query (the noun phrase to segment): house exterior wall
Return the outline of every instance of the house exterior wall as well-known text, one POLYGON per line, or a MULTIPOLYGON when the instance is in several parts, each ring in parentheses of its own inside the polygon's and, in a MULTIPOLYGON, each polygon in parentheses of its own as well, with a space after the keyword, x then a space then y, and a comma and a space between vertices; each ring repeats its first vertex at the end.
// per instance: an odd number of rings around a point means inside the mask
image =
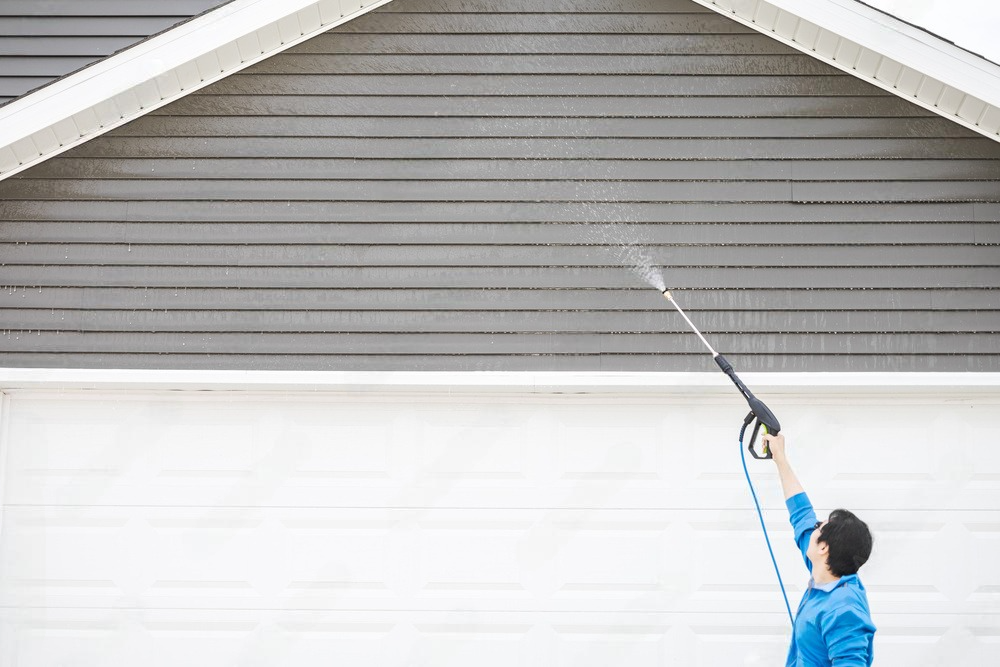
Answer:
POLYGON ((712 362, 665 301, 625 267, 621 244, 642 243, 694 320, 741 371, 1000 371, 1000 184, 1000 146, 687 1, 503 2, 499 0, 399 0, 1 183, 0 366, 372 370, 709 370, 712 362))
POLYGON ((225 4, 226 0, 172 0, 165 2, 145 0, 0 0, 0 106, 32 90, 101 59, 212 8, 225 4))

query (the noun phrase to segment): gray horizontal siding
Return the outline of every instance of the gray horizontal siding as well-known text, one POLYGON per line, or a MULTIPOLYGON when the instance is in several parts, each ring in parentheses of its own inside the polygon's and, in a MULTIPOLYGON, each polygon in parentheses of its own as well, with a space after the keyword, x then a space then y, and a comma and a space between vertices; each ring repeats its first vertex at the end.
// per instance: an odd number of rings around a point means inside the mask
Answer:
POLYGON ((422 181, 352 180, 305 181, 297 180, 270 180, 263 192, 258 182, 243 180, 214 180, 193 184, 143 179, 135 181, 40 181, 23 183, 21 195, 39 200, 106 200, 155 199, 161 201, 211 200, 221 188, 232 198, 283 201, 326 201, 333 198, 339 201, 466 202, 517 202, 528 200, 539 202, 572 202, 587 201, 652 202, 667 198, 677 201, 717 201, 720 197, 744 202, 823 201, 989 201, 996 196, 996 183, 991 181, 941 182, 928 183, 921 181, 835 182, 750 181, 721 184, 717 181, 645 182, 621 183, 616 181, 554 182, 527 180, 447 181, 430 188, 422 181))
MULTIPOLYGON (((41 313, 36 309, 12 309, 8 314, 19 321, 28 331, 47 329, 55 318, 66 328, 79 332, 115 332, 126 328, 135 332, 152 333, 227 332, 256 334, 318 332, 359 333, 375 335, 390 332, 397 334, 465 333, 470 334, 522 334, 603 333, 607 327, 607 314, 603 312, 555 311, 489 311, 489 318, 481 323, 470 317, 470 311, 403 312, 328 310, 291 310, 286 307, 280 311, 251 309, 210 311, 200 309, 140 310, 59 309, 54 313, 41 313)), ((1000 313, 993 311, 967 315, 950 311, 937 313, 881 311, 851 312, 814 312, 773 310, 748 317, 742 312, 701 311, 700 323, 718 334, 773 334, 773 318, 789 322, 788 333, 814 333, 818 330, 828 333, 878 334, 890 327, 896 333, 907 332, 920 333, 932 328, 938 333, 965 333, 971 325, 981 330, 996 331, 1000 325, 1000 313)), ((622 311, 615 315, 618 332, 652 334, 686 333, 686 325, 664 312, 622 311)))
POLYGON ((85 144, 75 156, 115 158, 128 156, 172 158, 193 157, 264 157, 311 158, 342 157, 404 159, 558 159, 568 156, 578 159, 663 159, 664 154, 675 160, 810 159, 958 159, 962 158, 993 159, 997 150, 992 142, 982 142, 975 136, 956 138, 774 138, 700 138, 666 139, 596 137, 592 138, 545 137, 541 138, 519 137, 460 138, 422 137, 212 137, 197 141, 180 137, 157 138, 114 136, 93 146, 85 144))
POLYGON ((902 126, 896 119, 820 118, 772 118, 744 119, 736 128, 730 118, 480 118, 456 117, 434 118, 364 117, 278 117, 262 118, 228 117, 208 119, 186 116, 182 117, 163 117, 155 128, 129 127, 117 135, 123 137, 212 137, 224 132, 236 133, 240 136, 273 137, 318 137, 408 138, 418 135, 424 138, 446 139, 453 138, 548 138, 571 139, 587 138, 654 139, 694 138, 715 140, 737 138, 793 138, 807 140, 822 132, 834 134, 839 138, 855 137, 875 139, 888 138, 968 138, 967 130, 944 118, 916 118, 902 126))
MULTIPOLYGON (((628 104, 624 105, 620 96, 484 96, 465 95, 450 98, 446 109, 434 96, 349 95, 243 95, 206 94, 187 96, 174 103, 170 109, 156 114, 170 113, 169 117, 192 115, 200 117, 252 116, 269 116, 378 117, 487 118, 499 117, 522 118, 566 117, 570 110, 578 118, 744 118, 747 110, 745 100, 737 97, 674 97, 667 104, 662 97, 648 95, 628 97, 628 104)), ((754 102, 757 117, 810 118, 821 112, 826 118, 843 117, 927 117, 924 110, 895 96, 842 96, 832 99, 818 96, 780 97, 756 96, 754 102)))
MULTIPOLYGON (((23 367, 180 369, 251 370, 260 371, 298 369, 318 371, 384 371, 388 369, 405 369, 409 371, 538 371, 540 367, 550 371, 576 371, 642 372, 681 368, 710 372, 718 368, 704 365, 704 350, 689 354, 676 353, 662 354, 572 352, 558 353, 547 351, 463 354, 437 350, 426 353, 377 354, 369 351, 358 354, 332 350, 328 347, 312 354, 303 352, 286 354, 229 350, 223 353, 188 353, 183 345, 180 352, 151 353, 157 346, 155 341, 150 341, 146 349, 138 353, 89 351, 63 352, 31 351, 17 354, 18 365, 23 367)), ((883 350, 871 353, 849 353, 851 367, 869 372, 920 372, 932 369, 937 372, 959 372, 969 370, 967 354, 887 354, 883 350)), ((831 358, 829 354, 793 354, 785 352, 779 360, 772 355, 748 352, 726 355, 741 370, 786 372, 791 368, 802 370, 829 368, 831 358)), ((975 370, 1000 368, 1000 355, 977 354, 975 370)), ((747 348, 748 342, 744 336, 739 345, 747 348)))
MULTIPOLYGON (((556 336, 527 332, 506 333, 382 332, 365 334, 297 332, 234 332, 212 333, 163 331, 154 333, 132 331, 68 332, 57 338, 40 336, 29 330, 2 336, 3 344, 9 354, 26 353, 81 354, 138 354, 156 350, 158 354, 189 354, 320 355, 330 357, 335 365, 337 356, 378 355, 408 355, 407 348, 418 350, 424 355, 461 356, 472 357, 488 351, 493 355, 581 355, 584 350, 605 355, 668 355, 684 358, 706 355, 702 344, 688 332, 643 334, 616 331, 614 335, 560 331, 556 336)), ((722 350, 771 343, 788 356, 820 351, 825 355, 882 354, 893 356, 908 355, 918 345, 928 356, 982 354, 994 357, 1000 355, 1000 337, 990 334, 907 333, 852 335, 814 333, 801 334, 772 333, 764 336, 747 333, 716 333, 713 339, 722 350)))
POLYGON ((806 55, 699 55, 695 57, 667 55, 596 55, 590 54, 556 55, 525 54, 513 55, 492 53, 480 55, 472 54, 427 55, 413 54, 379 54, 377 58, 366 55, 338 55, 286 53, 273 56, 259 65, 259 71, 264 74, 321 74, 335 67, 345 74, 435 74, 513 75, 538 74, 549 76, 565 74, 586 75, 767 75, 779 64, 787 69, 790 75, 824 75, 828 66, 806 55))
MULTIPOLYGON (((614 54, 621 56, 628 62, 637 57, 671 55, 678 60, 700 55, 788 55, 787 47, 763 34, 584 34, 519 34, 516 39, 504 44, 501 52, 506 56, 517 55, 550 56, 568 54, 596 57, 614 54)), ((492 40, 484 40, 482 34, 349 34, 338 32, 318 36, 300 47, 293 53, 283 54, 286 63, 306 65, 309 55, 361 55, 375 52, 388 55, 420 54, 424 57, 450 54, 468 56, 496 54, 498 49, 492 40)))
POLYGON ((683 0, 399 0, 0 184, 0 364, 8 366, 407 370, 711 370, 711 362, 663 299, 623 266, 620 243, 641 242, 713 343, 744 370, 1000 370, 1000 146, 683 0))
MULTIPOLYGON (((618 265, 618 250, 604 246, 493 244, 488 245, 444 244, 372 245, 263 244, 245 245, 221 244, 99 244, 77 243, 0 244, 5 267, 43 265, 85 266, 109 263, 130 266, 176 266, 180 261, 185 266, 290 267, 412 267, 435 266, 460 267, 590 267, 601 264, 618 265)), ((879 245, 861 246, 730 244, 724 245, 646 246, 649 255, 656 264, 671 267, 671 271, 708 266, 715 268, 734 267, 786 268, 823 266, 828 267, 993 267, 996 258, 995 248, 983 245, 879 245)))
MULTIPOLYGON (((126 310, 134 313, 143 310, 198 311, 208 316, 248 310, 300 312, 305 311, 407 313, 475 311, 479 313, 538 312, 592 313, 610 311, 616 313, 660 311, 661 297, 648 289, 611 287, 583 289, 576 286, 558 290, 559 311, 554 310, 551 290, 528 288, 399 288, 316 287, 294 290, 273 286, 263 288, 171 287, 144 286, 140 289, 101 284, 90 287, 35 286, 6 288, 6 306, 14 310, 126 310)), ((768 313, 778 311, 802 313, 869 312, 893 313, 916 311, 916 317, 934 317, 940 312, 954 313, 956 318, 993 311, 975 310, 990 298, 990 288, 962 287, 957 289, 873 288, 857 291, 839 288, 787 289, 768 287, 752 290, 691 288, 683 295, 699 312, 738 311, 742 317, 763 317, 767 321, 768 313)), ((4 324, 9 325, 19 321, 10 316, 4 324)))
MULTIPOLYGON (((560 290, 578 287, 631 289, 638 280, 622 269, 608 266, 593 267, 555 266, 542 267, 513 265, 463 269, 455 266, 411 266, 375 265, 352 267, 330 266, 229 266, 220 257, 220 264, 211 266, 186 266, 181 263, 167 266, 132 266, 127 264, 32 266, 14 265, 0 266, 0 285, 11 285, 19 281, 29 286, 96 285, 116 286, 185 287, 212 286, 224 289, 275 287, 289 289, 308 289, 315 285, 350 285, 357 289, 391 289, 435 288, 444 285, 456 288, 475 289, 511 288, 560 290)), ((806 270, 797 268, 750 267, 682 266, 668 273, 666 278, 672 289, 708 288, 721 289, 738 285, 746 289, 792 284, 801 289, 827 288, 866 289, 876 286, 883 288, 954 288, 970 287, 994 289, 1000 286, 1000 273, 995 266, 949 267, 816 267, 806 270)), ((553 309, 558 307, 558 294, 553 294, 553 309)), ((775 321, 775 328, 783 327, 781 321, 775 321)))
POLYGON ((136 180, 185 179, 197 171, 215 181, 230 179, 250 180, 291 179, 303 181, 323 181, 335 174, 340 182, 361 180, 444 181, 480 181, 515 180, 576 182, 619 181, 637 182, 717 180, 721 169, 731 178, 736 177, 750 181, 967 181, 996 181, 1000 176, 1000 161, 985 159, 897 159, 890 163, 876 160, 840 160, 836 162, 803 160, 679 161, 607 159, 601 161, 566 159, 419 159, 339 158, 287 159, 254 158, 248 159, 217 159, 177 158, 167 162, 155 159, 125 158, 109 160, 68 159, 43 163, 32 172, 32 178, 49 182, 61 179, 123 179, 136 180))
MULTIPOLYGON (((284 90, 285 94, 309 96, 328 95, 354 95, 473 96, 521 97, 526 96, 614 96, 629 100, 636 97, 717 96, 723 89, 733 95, 752 96, 865 96, 874 93, 871 85, 831 69, 829 75, 812 77, 796 76, 720 75, 663 77, 653 74, 618 75, 614 74, 452 74, 444 76, 429 74, 304 74, 296 77, 243 71, 224 80, 211 89, 217 94, 253 96, 262 91, 284 90)), ((581 112, 571 107, 566 112, 575 115, 581 112)))
POLYGON ((512 223, 660 223, 674 220, 676 224, 699 223, 762 223, 941 222, 995 222, 1000 214, 1000 202, 900 203, 871 206, 867 204, 817 204, 806 207, 790 202, 761 205, 742 202, 681 203, 663 202, 638 204, 604 203, 516 202, 500 207, 489 203, 453 202, 440 206, 414 206, 407 202, 376 202, 363 204, 337 201, 303 202, 234 201, 220 198, 209 203, 179 201, 165 207, 157 201, 30 201, 15 199, 17 186, 0 184, 0 193, 10 193, 13 197, 2 199, 5 219, 11 222, 34 220, 103 221, 107 220, 163 222, 250 222, 264 227, 272 222, 471 223, 483 222, 512 223))
MULTIPOLYGON (((92 221, 55 222, 38 219, 0 224, 0 242, 20 244, 17 248, 30 248, 22 239, 31 237, 31 244, 154 244, 185 244, 188 248, 206 244, 228 244, 239 238, 255 244, 294 245, 336 244, 340 247, 365 246, 378 247, 387 237, 397 244, 427 244, 428 240, 448 248, 451 244, 564 245, 569 235, 595 243, 602 234, 581 222, 575 231, 555 222, 506 222, 304 222, 285 219, 259 223, 227 222, 220 218, 202 222, 156 221, 148 214, 143 221, 120 222, 92 221)), ((675 246, 707 244, 715 248, 728 244, 779 249, 786 245, 817 245, 854 249, 869 244, 901 248, 903 239, 908 244, 929 244, 939 248, 954 244, 986 248, 1000 243, 1000 226, 992 222, 898 222, 879 220, 872 222, 825 223, 821 222, 772 224, 763 222, 718 224, 689 222, 681 225, 617 223, 613 228, 619 238, 641 239, 653 253, 661 245, 675 246)), ((947 214, 956 221, 968 219, 958 211, 947 214)), ((916 206, 900 207, 900 211, 913 210, 916 206)))
MULTIPOLYGON (((27 201, 2 199, 5 219, 14 224, 20 221, 66 220, 70 224, 80 221, 130 221, 184 223, 196 222, 215 223, 250 222, 257 228, 266 229, 270 223, 352 223, 551 223, 636 223, 657 224, 673 220, 678 226, 690 223, 781 223, 926 222, 995 222, 1000 212, 999 203, 897 203, 872 206, 865 204, 815 204, 806 207, 792 202, 766 204, 723 202, 678 203, 668 202, 627 204, 611 203, 518 202, 512 203, 451 202, 437 206, 415 206, 409 202, 288 202, 246 201, 175 202, 166 207, 157 201, 27 201)), ((556 229, 579 241, 579 230, 556 229)), ((0 194, 16 187, 0 185, 0 194)))
POLYGON ((117 52, 203 12, 223 4, 229 0, 171 0, 167 3, 148 0, 0 0, 0 105, 117 52))

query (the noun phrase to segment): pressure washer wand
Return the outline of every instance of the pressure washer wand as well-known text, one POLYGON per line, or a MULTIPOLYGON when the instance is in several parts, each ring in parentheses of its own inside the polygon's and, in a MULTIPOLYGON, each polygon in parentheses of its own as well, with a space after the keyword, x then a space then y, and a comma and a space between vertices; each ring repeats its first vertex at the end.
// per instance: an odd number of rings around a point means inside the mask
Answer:
MULTIPOLYGON (((759 430, 763 426, 765 434, 778 434, 780 429, 779 422, 767 406, 753 395, 740 379, 729 362, 712 347, 684 312, 668 290, 661 291, 665 297, 676 309, 712 354, 717 364, 735 384, 749 404, 751 410, 745 419, 739 437, 741 452, 745 432, 749 424, 756 418, 756 423, 747 448, 755 459, 769 459, 773 458, 766 445, 763 449, 764 456, 759 456, 753 447, 759 430)), ((741 456, 744 472, 756 509, 767 547, 779 584, 790 622, 794 629, 794 620, 780 572, 771 545, 758 498, 747 469, 745 456, 741 456)))
MULTIPOLYGON (((764 455, 758 455, 754 447, 758 432, 762 426, 765 434, 777 435, 780 430, 780 425, 776 417, 764 403, 755 397, 738 376, 732 366, 726 358, 713 349, 706 339, 675 300, 669 290, 663 290, 663 295, 676 309, 709 350, 718 366, 732 381, 744 397, 751 410, 744 422, 744 430, 755 419, 757 420, 749 443, 748 449, 754 458, 761 459, 769 459, 773 457, 765 445, 763 449, 764 455)), ((743 433, 741 430, 741 441, 743 433)))

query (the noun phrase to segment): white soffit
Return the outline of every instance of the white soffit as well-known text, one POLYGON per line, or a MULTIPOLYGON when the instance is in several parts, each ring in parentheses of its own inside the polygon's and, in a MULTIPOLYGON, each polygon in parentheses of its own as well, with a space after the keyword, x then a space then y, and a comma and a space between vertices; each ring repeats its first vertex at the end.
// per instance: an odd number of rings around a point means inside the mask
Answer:
POLYGON ((973 130, 1000 142, 1000 66, 955 46, 927 32, 853 0, 693 0, 704 6, 973 130))
MULTIPOLYGON (((674 394, 728 397, 738 402, 742 400, 729 379, 720 372, 546 372, 516 371, 481 372, 301 371, 238 371, 0 368, 0 392, 24 390, 150 390, 299 392, 454 393, 581 394, 650 395, 674 394)), ((942 372, 895 373, 891 372, 845 372, 815 373, 745 372, 740 377, 759 395, 790 394, 844 395, 865 392, 912 396, 950 394, 996 394, 1000 389, 1000 373, 942 372)))
POLYGON ((247 67, 383 5, 392 0, 236 0, 61 79, 0 108, 0 180, 17 173, 247 67))

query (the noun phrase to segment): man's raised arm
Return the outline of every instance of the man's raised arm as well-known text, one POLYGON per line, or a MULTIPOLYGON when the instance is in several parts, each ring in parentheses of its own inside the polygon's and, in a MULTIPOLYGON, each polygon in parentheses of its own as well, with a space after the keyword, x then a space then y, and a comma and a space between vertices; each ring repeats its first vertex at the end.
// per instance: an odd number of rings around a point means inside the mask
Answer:
POLYGON ((812 566, 807 554, 810 538, 816 522, 816 514, 799 480, 792 469, 786 456, 784 435, 763 435, 763 441, 771 453, 777 468, 789 514, 790 522, 793 528, 794 539, 802 555, 805 564, 811 572, 812 566))
POLYGON ((803 487, 792 469, 786 455, 784 434, 776 435, 763 435, 763 441, 771 453, 778 472, 786 500, 804 491, 803 487))

